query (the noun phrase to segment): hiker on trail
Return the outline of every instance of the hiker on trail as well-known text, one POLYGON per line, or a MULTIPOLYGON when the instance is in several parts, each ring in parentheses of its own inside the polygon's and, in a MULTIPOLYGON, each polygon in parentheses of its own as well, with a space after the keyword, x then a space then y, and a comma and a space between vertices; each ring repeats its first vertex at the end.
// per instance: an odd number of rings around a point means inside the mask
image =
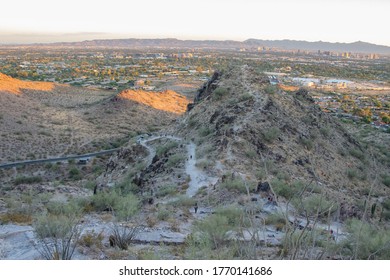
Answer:
POLYGON ((330 237, 328 237, 332 240, 335 240, 335 235, 333 230, 331 229, 329 233, 330 233, 330 237))
POLYGON ((196 202, 194 206, 195 215, 197 213, 198 207, 198 203, 196 202))

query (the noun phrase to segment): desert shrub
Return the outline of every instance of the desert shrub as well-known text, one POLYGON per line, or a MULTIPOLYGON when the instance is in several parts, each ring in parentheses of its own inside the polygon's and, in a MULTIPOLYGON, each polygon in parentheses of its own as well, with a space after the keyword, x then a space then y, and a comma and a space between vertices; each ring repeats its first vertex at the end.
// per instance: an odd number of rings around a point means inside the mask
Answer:
POLYGON ((172 209, 163 208, 159 208, 158 212, 157 213, 157 218, 162 221, 167 221, 170 216, 172 212, 172 209))
POLYGON ((202 158, 204 156, 209 157, 210 155, 215 149, 212 145, 208 144, 206 144, 200 147, 196 150, 196 157, 198 158, 202 158))
POLYGON ((71 259, 80 237, 80 230, 78 225, 78 221, 74 216, 56 215, 49 214, 40 216, 37 218, 33 225, 38 242, 37 249, 44 258, 48 260, 54 259, 67 260, 71 259))
POLYGON ((239 96, 238 101, 241 102, 251 100, 255 99, 254 98, 254 96, 252 94, 248 93, 243 93, 243 94, 239 96))
POLYGON ((263 131, 263 137, 266 142, 271 143, 275 141, 279 136, 281 132, 279 128, 275 127, 272 127, 265 131, 263 131))
POLYGON ((68 175, 70 179, 74 180, 78 180, 82 179, 82 175, 80 171, 80 170, 75 167, 72 167, 69 171, 68 175))
POLYGON ((177 207, 181 206, 188 207, 194 206, 196 202, 196 200, 192 198, 185 195, 180 195, 182 196, 179 196, 174 200, 169 203, 171 205, 177 207))
POLYGON ((111 234, 109 239, 110 243, 110 246, 115 247, 117 247, 123 250, 127 250, 129 245, 131 242, 142 229, 142 227, 138 226, 131 227, 121 226, 117 224, 114 224, 111 228, 111 234))
POLYGON ((163 197, 168 195, 172 195, 176 193, 178 191, 176 187, 177 186, 171 185, 165 185, 161 187, 157 190, 156 196, 159 197, 163 197))
POLYGON ((355 149, 353 148, 349 150, 350 155, 358 159, 363 160, 365 159, 365 156, 363 152, 358 149, 355 149))
POLYGON ((27 212, 20 209, 14 209, 16 210, 9 211, 5 213, 0 215, 0 219, 1 223, 11 223, 26 224, 30 224, 32 221, 32 216, 31 212, 27 212))
POLYGON ((277 87, 274 85, 268 84, 270 85, 267 85, 264 89, 265 93, 270 94, 275 94, 277 91, 277 87))
POLYGON ((348 178, 350 179, 354 179, 357 178, 357 170, 355 169, 347 169, 346 173, 348 178))
POLYGON ((81 214, 83 208, 78 204, 76 200, 72 200, 66 203, 65 202, 51 201, 46 204, 46 208, 48 213, 52 215, 58 215, 56 216, 62 215, 72 217, 70 216, 75 217, 81 214))
POLYGON ((140 192, 141 191, 140 187, 133 183, 133 179, 135 174, 132 172, 130 172, 121 182, 115 185, 115 190, 123 195, 126 195, 130 193, 136 194, 140 192))
POLYGON ((246 190, 245 182, 240 178, 231 178, 231 176, 227 176, 228 178, 223 182, 222 182, 220 186, 229 190, 230 191, 237 191, 243 193, 247 193, 247 188, 246 190))
POLYGON ((271 186, 272 184, 273 189, 278 196, 281 196, 287 199, 291 199, 302 191, 303 187, 301 184, 294 184, 288 185, 285 181, 277 179, 271 181, 271 186))
POLYGON ((383 175, 382 176, 382 183, 388 187, 390 187, 390 175, 385 174, 383 175))
POLYGON ((388 210, 387 210, 383 211, 383 213, 381 214, 381 218, 382 218, 386 221, 390 221, 390 211, 388 210))
POLYGON ((260 181, 266 178, 266 171, 262 168, 261 168, 255 172, 256 179, 260 181))
POLYGON ((120 220, 127 220, 131 217, 138 212, 140 206, 140 202, 138 198, 134 194, 130 193, 126 195, 122 195, 114 191, 109 192, 101 192, 97 194, 92 197, 92 207, 97 211, 112 211, 116 217, 120 220))
POLYGON ((307 150, 312 150, 314 146, 314 144, 313 139, 303 138, 305 137, 300 137, 299 139, 299 143, 304 146, 307 150))
POLYGON ((326 217, 329 212, 332 213, 337 210, 337 206, 322 196, 318 194, 314 194, 307 197, 300 199, 293 199, 293 204, 297 210, 298 211, 302 214, 306 214, 310 216, 326 217))
POLYGON ((290 179, 290 175, 287 173, 283 171, 278 171, 276 175, 277 179, 287 181, 290 179))
POLYGON ((228 225, 232 227, 237 227, 248 226, 248 221, 246 220, 244 211, 241 208, 233 206, 229 206, 225 207, 221 207, 216 209, 215 214, 221 216, 225 217, 227 220, 228 225))
POLYGON ((390 234, 388 230, 378 228, 373 225, 367 223, 359 220, 354 219, 347 222, 347 227, 348 237, 343 243, 344 249, 346 249, 352 257, 354 259, 384 259, 388 260, 390 257, 390 234))
POLYGON ((207 169, 213 166, 214 164, 214 162, 210 160, 202 159, 204 160, 201 160, 197 161, 196 166, 201 169, 207 169))
POLYGON ((179 146, 178 145, 178 144, 179 143, 171 141, 173 142, 170 142, 164 145, 157 147, 156 152, 157 155, 160 156, 161 156, 173 149, 179 146))
POLYGON ((79 243, 82 247, 83 246, 90 248, 96 247, 97 248, 102 249, 103 247, 102 240, 103 242, 104 236, 103 231, 99 233, 97 233, 93 230, 82 235, 82 236, 79 243))
POLYGON ((38 176, 34 176, 28 177, 23 176, 21 177, 17 177, 14 182, 15 185, 24 184, 29 184, 38 183, 42 182, 42 177, 38 176))
POLYGON ((85 188, 90 190, 94 190, 95 186, 96 186, 96 182, 94 180, 91 180, 87 181, 84 185, 85 188))
POLYGON ((212 134, 212 130, 210 128, 206 127, 202 126, 204 127, 201 127, 198 131, 198 135, 201 137, 205 137, 209 135, 211 132, 212 134))
POLYGON ((330 133, 330 127, 326 126, 325 127, 321 127, 320 130, 321 134, 325 137, 329 137, 330 133))
POLYGON ((390 199, 387 199, 383 201, 382 204, 383 208, 387 210, 390 210, 390 199))
POLYGON ((271 213, 266 217, 265 222, 266 225, 273 225, 275 226, 277 231, 282 231, 283 229, 286 225, 286 218, 280 213, 271 213))
POLYGON ((166 164, 168 168, 176 166, 177 164, 184 161, 185 160, 185 156, 180 154, 177 154, 170 156, 166 164))
POLYGON ((226 88, 222 87, 219 87, 215 89, 212 94, 213 98, 213 99, 217 100, 221 100, 226 94, 227 96, 228 90, 226 88))
POLYGON ((213 249, 221 247, 224 243, 228 236, 228 231, 232 228, 229 224, 228 218, 221 215, 211 215, 206 218, 195 223, 195 231, 199 234, 205 236, 211 244, 213 249))

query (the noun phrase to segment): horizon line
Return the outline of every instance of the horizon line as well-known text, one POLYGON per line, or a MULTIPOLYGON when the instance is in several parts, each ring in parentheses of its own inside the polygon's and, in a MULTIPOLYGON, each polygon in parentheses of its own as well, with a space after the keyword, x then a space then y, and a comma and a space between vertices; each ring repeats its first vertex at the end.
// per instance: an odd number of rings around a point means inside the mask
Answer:
MULTIPOLYGON (((195 36, 192 38, 183 38, 172 36, 136 36, 122 35, 111 33, 89 32, 82 32, 78 33, 63 33, 58 35, 50 33, 33 33, 29 34, 30 36, 57 37, 63 37, 96 35, 97 37, 93 38, 86 38, 63 40, 59 39, 55 39, 47 41, 43 40, 39 40, 27 42, 22 42, 18 40, 16 42, 12 42, 0 43, 0 46, 14 46, 41 45, 39 44, 45 45, 65 43, 78 43, 91 41, 110 40, 126 40, 130 39, 143 40, 164 40, 168 39, 182 41, 217 41, 222 42, 226 41, 237 42, 243 43, 249 40, 276 41, 293 41, 298 42, 319 43, 342 44, 366 43, 378 46, 390 47, 390 45, 384 44, 375 43, 367 41, 360 40, 347 42, 347 41, 342 42, 340 41, 325 41, 321 39, 317 40, 297 39, 284 38, 282 39, 265 39, 252 37, 245 39, 217 38, 203 38, 195 36), (105 37, 101 38, 97 38, 99 35, 105 37)), ((24 33, 12 34, 8 33, 7 35, 12 36, 24 36, 28 34, 24 33)))

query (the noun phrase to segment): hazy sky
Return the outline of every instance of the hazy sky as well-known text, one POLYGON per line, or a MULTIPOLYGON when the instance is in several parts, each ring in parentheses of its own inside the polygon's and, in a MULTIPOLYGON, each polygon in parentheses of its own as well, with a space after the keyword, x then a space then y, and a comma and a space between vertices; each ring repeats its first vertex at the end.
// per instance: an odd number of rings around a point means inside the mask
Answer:
POLYGON ((88 0, 0 0, 0 44, 13 43, 67 41, 77 41, 102 38, 166 38, 191 39, 244 40, 249 38, 266 39, 290 39, 314 41, 346 42, 363 41, 390 46, 390 0, 231 0, 120 0, 96 1, 88 0))

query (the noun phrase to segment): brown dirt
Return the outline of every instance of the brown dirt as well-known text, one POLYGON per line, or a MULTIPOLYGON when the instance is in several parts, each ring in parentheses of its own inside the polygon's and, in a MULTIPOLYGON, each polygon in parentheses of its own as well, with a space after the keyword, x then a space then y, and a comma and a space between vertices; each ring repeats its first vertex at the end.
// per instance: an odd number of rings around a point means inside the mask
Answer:
POLYGON ((187 108, 187 104, 191 102, 184 96, 179 94, 172 90, 168 90, 160 92, 147 91, 139 90, 125 90, 118 95, 119 98, 134 101, 138 103, 146 105, 156 109, 165 111, 177 114, 181 114, 185 112, 187 108))

